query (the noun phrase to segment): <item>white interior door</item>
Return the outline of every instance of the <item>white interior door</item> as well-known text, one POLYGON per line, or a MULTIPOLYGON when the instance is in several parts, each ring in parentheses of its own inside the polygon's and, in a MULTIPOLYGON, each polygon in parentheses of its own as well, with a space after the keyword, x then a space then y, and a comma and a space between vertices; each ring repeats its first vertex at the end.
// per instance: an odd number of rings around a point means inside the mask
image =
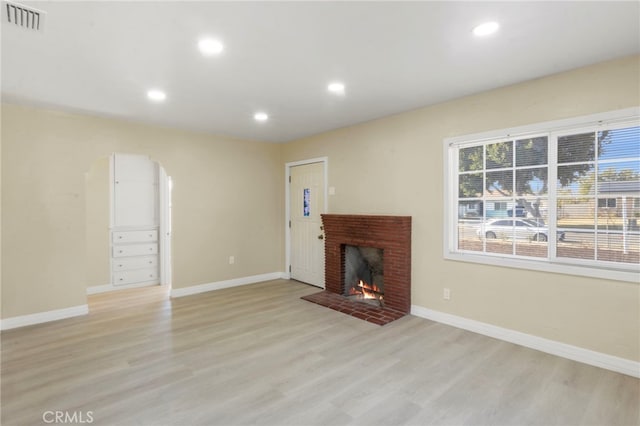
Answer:
POLYGON ((290 213, 291 229, 290 233, 291 249, 291 278, 300 281, 324 288, 324 245, 321 216, 324 211, 325 200, 324 175, 324 163, 313 163, 291 167, 290 172, 290 213))

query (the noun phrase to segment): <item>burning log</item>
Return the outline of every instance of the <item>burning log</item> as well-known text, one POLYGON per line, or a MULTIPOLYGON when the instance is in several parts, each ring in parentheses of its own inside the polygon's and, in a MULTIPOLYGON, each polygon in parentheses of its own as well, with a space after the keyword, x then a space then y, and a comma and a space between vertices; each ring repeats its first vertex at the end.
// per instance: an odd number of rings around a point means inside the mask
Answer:
POLYGON ((379 303, 380 307, 384 307, 384 303, 383 298, 384 293, 379 287, 374 284, 370 284, 360 280, 357 286, 350 288, 349 293, 351 295, 361 297, 366 300, 374 300, 379 303))

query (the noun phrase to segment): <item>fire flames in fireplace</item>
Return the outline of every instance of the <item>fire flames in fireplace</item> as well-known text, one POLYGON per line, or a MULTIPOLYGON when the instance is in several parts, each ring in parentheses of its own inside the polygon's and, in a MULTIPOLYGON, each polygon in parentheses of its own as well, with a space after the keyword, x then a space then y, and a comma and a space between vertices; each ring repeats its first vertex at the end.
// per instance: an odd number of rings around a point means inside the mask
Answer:
POLYGON ((363 299, 382 299, 383 295, 382 291, 379 287, 374 284, 370 284, 360 280, 356 287, 350 287, 350 295, 361 295, 363 299))
POLYGON ((368 303, 373 303, 380 306, 380 307, 384 307, 383 290, 374 284, 370 284, 360 279, 357 284, 351 287, 348 292, 347 295, 357 300, 365 301, 368 303))

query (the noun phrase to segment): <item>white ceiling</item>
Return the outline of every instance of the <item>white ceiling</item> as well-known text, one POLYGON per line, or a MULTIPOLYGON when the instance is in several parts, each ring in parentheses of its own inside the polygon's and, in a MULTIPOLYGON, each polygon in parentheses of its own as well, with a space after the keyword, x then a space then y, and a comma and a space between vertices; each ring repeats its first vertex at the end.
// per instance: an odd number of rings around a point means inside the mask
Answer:
POLYGON ((39 35, 2 22, 2 96, 5 101, 50 106, 255 140, 282 142, 574 68, 640 52, 640 2, 234 2, 21 2, 47 12, 45 32, 39 35), (225 43, 225 51, 218 57, 203 57, 197 49, 197 40, 204 35, 216 36, 225 43), (471 34, 473 26, 491 19, 501 24, 499 33, 480 40, 471 34), (155 105, 146 98, 146 91, 155 87, 167 91, 167 101, 155 105), (326 89, 328 82, 341 79, 346 85, 346 96, 333 96, 326 89), (253 121, 253 114, 260 109, 271 117, 265 124, 253 121))

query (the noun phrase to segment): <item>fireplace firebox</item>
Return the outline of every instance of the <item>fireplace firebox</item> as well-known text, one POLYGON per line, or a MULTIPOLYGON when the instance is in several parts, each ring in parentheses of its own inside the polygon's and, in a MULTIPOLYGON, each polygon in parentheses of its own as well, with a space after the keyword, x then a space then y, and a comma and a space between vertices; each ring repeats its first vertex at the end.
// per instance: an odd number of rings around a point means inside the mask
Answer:
POLYGON ((411 217, 399 216, 341 215, 325 214, 322 217, 325 234, 325 291, 303 297, 304 299, 382 326, 409 313, 411 305, 411 217))
POLYGON ((384 306, 384 275, 383 250, 378 248, 345 245, 344 254, 345 261, 344 276, 344 295, 349 298, 371 304, 377 306, 384 306))

